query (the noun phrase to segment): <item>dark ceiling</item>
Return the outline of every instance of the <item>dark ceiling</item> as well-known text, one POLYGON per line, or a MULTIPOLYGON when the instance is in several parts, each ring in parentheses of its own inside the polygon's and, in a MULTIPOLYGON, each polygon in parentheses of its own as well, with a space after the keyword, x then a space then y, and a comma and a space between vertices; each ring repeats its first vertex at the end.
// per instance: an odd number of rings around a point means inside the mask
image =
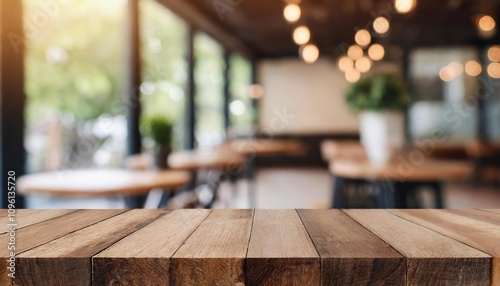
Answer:
MULTIPOLYGON (((405 47, 425 46, 480 45, 487 43, 483 39, 479 38, 474 21, 477 14, 488 14, 494 17, 500 24, 500 19, 497 17, 500 1, 484 0, 417 0, 417 6, 410 14, 402 15, 395 13, 391 5, 392 1, 385 0, 301 0, 302 16, 299 24, 305 24, 310 28, 313 40, 324 54, 338 55, 344 47, 353 43, 355 31, 368 25, 373 21, 375 15, 384 15, 390 20, 391 28, 389 34, 383 37, 377 37, 374 41, 390 45, 405 47)), ((190 0, 189 3, 206 16, 225 30, 239 39, 259 57, 272 57, 295 56, 298 50, 291 37, 294 25, 286 23, 282 15, 285 2, 281 0, 190 0)), ((500 27, 498 33, 487 42, 500 42, 500 27)))

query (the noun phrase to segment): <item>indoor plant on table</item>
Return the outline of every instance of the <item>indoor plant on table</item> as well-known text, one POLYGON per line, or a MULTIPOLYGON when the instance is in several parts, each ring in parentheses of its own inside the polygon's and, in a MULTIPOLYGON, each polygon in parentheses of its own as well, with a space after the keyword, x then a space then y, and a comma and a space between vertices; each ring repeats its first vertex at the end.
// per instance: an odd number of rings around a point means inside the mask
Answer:
POLYGON ((161 115, 155 115, 150 117, 149 117, 144 120, 143 129, 144 134, 149 137, 154 141, 155 145, 154 162, 155 166, 159 169, 166 169, 168 157, 172 150, 172 133, 173 125, 171 120, 167 116, 161 115))
POLYGON ((411 100, 406 83, 400 76, 389 74, 381 74, 365 78, 353 84, 348 88, 346 99, 348 108, 356 112, 360 112, 360 130, 361 142, 365 148, 369 161, 373 164, 379 166, 384 166, 389 160, 392 154, 403 147, 405 140, 405 112, 411 100))

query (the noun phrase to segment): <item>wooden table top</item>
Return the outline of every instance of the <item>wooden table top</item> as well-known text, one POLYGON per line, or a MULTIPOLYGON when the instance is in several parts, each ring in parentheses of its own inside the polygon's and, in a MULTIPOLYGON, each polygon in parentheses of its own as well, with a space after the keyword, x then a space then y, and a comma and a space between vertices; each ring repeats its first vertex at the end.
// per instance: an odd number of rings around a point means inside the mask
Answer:
POLYGON ((31 174, 20 178, 17 187, 18 191, 23 194, 40 194, 58 196, 93 196, 136 195, 147 194, 150 190, 155 188, 174 189, 189 183, 191 176, 188 172, 182 171, 131 170, 119 169, 93 169, 91 170, 72 170, 31 174))
POLYGON ((220 147, 223 151, 229 149, 242 155, 247 156, 251 156, 253 155, 258 156, 281 155, 302 155, 307 152, 307 148, 300 142, 295 140, 261 139, 243 139, 239 140, 235 140, 221 145, 220 147))
POLYGON ((321 142, 321 152, 322 156, 325 161, 329 161, 341 158, 360 159, 366 159, 367 157, 366 153, 364 148, 358 140, 325 140, 321 142))
POLYGON ((192 171, 202 169, 215 169, 238 168, 245 164, 245 158, 236 152, 228 151, 216 151, 208 150, 206 151, 198 150, 196 151, 190 151, 176 152, 169 155, 168 164, 169 168, 180 170, 187 170, 192 171))
MULTIPOLYGON (((16 266, 15 285, 243 285, 488 285, 500 285, 500 210, 176 210, 172 211, 158 210, 18 210, 16 217, 16 266)), ((0 285, 10 285, 7 267, 0 267, 0 285)), ((7 247, 1 247, 0 256, 5 265, 10 254, 7 247)), ((0 224, 7 225, 7 210, 1 210, 0 224)), ((8 241, 7 227, 0 231, 1 241, 8 241)))
POLYGON ((329 167, 330 172, 334 175, 346 178, 357 179, 383 179, 410 181, 432 181, 455 180, 469 179, 473 172, 473 166, 468 162, 441 160, 428 158, 420 162, 411 165, 410 161, 402 161, 394 160, 388 163, 388 165, 381 167, 374 166, 367 160, 340 159, 330 162, 329 167))

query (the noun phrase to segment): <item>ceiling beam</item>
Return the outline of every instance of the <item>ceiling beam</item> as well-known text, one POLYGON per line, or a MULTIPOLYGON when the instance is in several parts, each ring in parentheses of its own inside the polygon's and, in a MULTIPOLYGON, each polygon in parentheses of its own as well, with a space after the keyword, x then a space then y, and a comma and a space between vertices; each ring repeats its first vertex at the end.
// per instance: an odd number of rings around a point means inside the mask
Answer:
POLYGON ((196 28, 208 34, 222 44, 226 50, 236 52, 247 58, 253 58, 255 55, 254 51, 225 29, 224 29, 222 25, 213 21, 194 6, 188 3, 188 1, 182 0, 158 0, 158 2, 162 4, 170 10, 188 22, 196 28))

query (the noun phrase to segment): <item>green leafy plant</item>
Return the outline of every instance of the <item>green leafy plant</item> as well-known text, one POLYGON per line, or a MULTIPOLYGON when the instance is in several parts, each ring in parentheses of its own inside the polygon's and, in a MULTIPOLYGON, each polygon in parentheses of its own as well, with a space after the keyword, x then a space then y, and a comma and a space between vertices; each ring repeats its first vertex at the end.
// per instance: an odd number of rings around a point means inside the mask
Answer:
POLYGON ((355 112, 364 111, 374 111, 391 110, 404 111, 410 103, 411 99, 406 83, 402 78, 396 75, 382 74, 380 75, 376 75, 362 79, 349 87, 346 94, 346 101, 348 108, 355 112))
POLYGON ((143 134, 150 137, 154 141, 157 146, 162 147, 171 147, 172 139, 172 134, 173 124, 169 118, 163 115, 154 115, 147 118, 143 121, 143 127, 142 125, 143 134))

